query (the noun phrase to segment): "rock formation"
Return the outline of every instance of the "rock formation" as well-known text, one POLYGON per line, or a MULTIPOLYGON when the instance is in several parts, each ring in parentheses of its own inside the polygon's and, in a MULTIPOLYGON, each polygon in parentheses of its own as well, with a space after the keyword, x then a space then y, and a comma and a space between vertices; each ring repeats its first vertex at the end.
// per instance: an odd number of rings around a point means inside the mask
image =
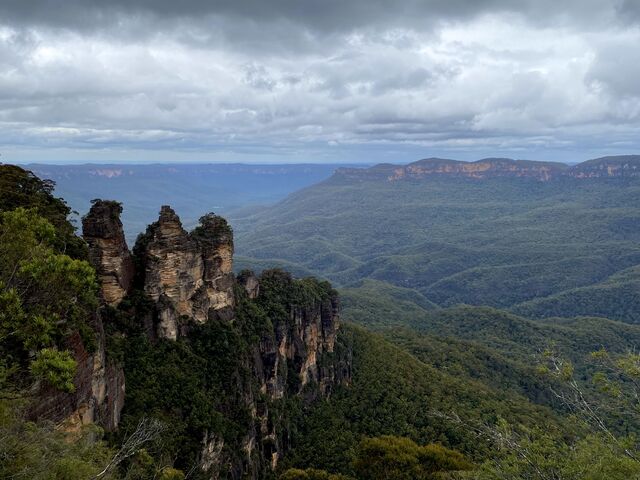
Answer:
POLYGON ((88 214, 82 219, 83 235, 89 247, 89 258, 97 273, 101 286, 101 294, 104 301, 107 305, 116 306, 131 289, 133 278, 133 261, 126 243, 120 215, 123 207, 117 202, 96 200, 93 204, 88 214))
MULTIPOLYGON (((292 306, 287 318, 275 319, 273 332, 261 338, 260 351, 261 367, 259 373, 261 384, 261 393, 268 395, 272 399, 283 398, 287 390, 287 378, 282 372, 295 373, 298 386, 296 394, 301 392, 306 385, 313 382, 317 384, 321 395, 327 395, 335 382, 335 372, 320 366, 318 360, 322 354, 334 352, 337 331, 339 327, 339 306, 337 294, 333 294, 325 300, 304 307, 292 306)), ((281 276, 284 283, 291 282, 291 278, 283 271, 270 271, 263 274, 281 276)))
POLYGON ((233 241, 231 231, 225 220, 212 214, 202 217, 199 225, 191 234, 185 231, 178 217, 170 207, 162 206, 158 221, 151 225, 136 247, 136 254, 140 256, 144 267, 144 291, 157 305, 159 323, 157 333, 162 338, 176 339, 179 334, 181 319, 203 323, 211 316, 217 316, 229 320, 233 315, 234 296, 233 291, 234 279, 232 269, 233 241))
MULTIPOLYGON (((251 458, 260 458, 274 470, 288 446, 283 440, 285 428, 281 410, 273 410, 272 405, 285 401, 288 396, 302 396, 304 401, 309 402, 321 397, 328 397, 337 385, 350 383, 351 374, 349 357, 326 361, 335 353, 337 332, 339 328, 339 303, 337 293, 330 289, 324 297, 301 304, 289 303, 289 310, 281 316, 271 318, 272 328, 264 331, 258 343, 254 344, 249 361, 259 390, 255 391, 248 387, 245 391, 246 399, 255 427, 249 430, 242 443, 241 448, 245 455, 245 467, 236 466, 236 471, 256 473, 255 466, 251 466, 251 458)), ((287 292, 296 291, 295 282, 289 274, 280 270, 264 271, 259 277, 248 271, 242 271, 237 280, 238 284, 244 287, 248 299, 261 303, 264 299, 261 295, 271 295, 269 288, 287 292), (259 284, 262 280, 270 286, 264 288, 259 284)), ((211 469, 211 478, 217 478, 216 473, 222 465, 232 469, 222 455, 221 438, 207 433, 203 443, 202 457, 207 460, 204 464, 211 469)))
POLYGON ((74 333, 68 340, 68 347, 77 363, 77 368, 74 383, 76 390, 70 394, 45 386, 38 393, 39 399, 29 413, 34 418, 44 418, 60 424, 66 431, 77 432, 84 426, 95 422, 108 431, 114 430, 118 427, 121 411, 124 405, 125 389, 124 370, 106 357, 106 341, 101 317, 97 314, 94 320, 94 327, 97 343, 94 353, 88 351, 78 332, 74 333))
MULTIPOLYGON (((108 431, 114 430, 118 427, 125 394, 125 378, 123 369, 108 358, 106 352, 106 338, 103 326, 103 314, 97 310, 90 322, 95 340, 94 348, 90 348, 77 330, 67 340, 67 349, 72 353, 77 365, 74 381, 75 391, 71 393, 61 392, 43 384, 38 389, 38 402, 34 402, 29 415, 35 418, 44 418, 60 424, 63 429, 72 432, 77 432, 84 426, 96 422, 108 431)), ((84 237, 88 245, 89 259, 96 271, 103 303, 110 306, 116 306, 131 290, 134 272, 133 260, 125 241, 120 215, 122 208, 120 204, 116 202, 98 200, 93 202, 90 212, 82 219, 84 237)))
MULTIPOLYGON (((323 361, 334 353, 339 322, 339 306, 337 294, 327 283, 296 284, 290 275, 278 270, 264 272, 259 276, 244 270, 236 279, 233 273, 233 234, 225 219, 212 214, 204 215, 192 233, 185 230, 175 212, 168 206, 161 207, 159 218, 138 238, 132 257, 126 246, 119 217, 122 209, 116 202, 95 201, 89 213, 83 220, 84 235, 90 246, 91 259, 99 275, 105 304, 115 306, 131 291, 146 298, 154 308, 144 321, 153 341, 158 338, 173 340, 189 335, 200 325, 217 321, 240 332, 235 325, 239 298, 247 308, 266 308, 276 301, 282 313, 272 314, 259 336, 250 342, 246 351, 238 352, 240 363, 251 375, 229 372, 237 384, 235 391, 253 418, 241 444, 229 446, 218 433, 203 431, 200 467, 213 480, 223 471, 232 478, 256 478, 267 463, 273 469, 288 446, 284 442, 282 412, 271 407, 291 395, 303 395, 305 401, 330 395, 336 385, 350 382, 350 359, 323 361), (297 298, 296 293, 307 287, 313 289, 314 295, 297 298)), ((102 346, 100 352, 81 364, 80 396, 95 399, 93 410, 71 408, 65 413, 78 424, 97 419, 110 428, 117 426, 124 388, 121 372, 109 367, 102 346)))
POLYGON ((258 297, 259 291, 259 283, 258 279, 253 272, 248 270, 244 270, 239 274, 237 278, 238 282, 245 290, 247 294, 250 299, 254 299, 258 297))
POLYGON ((640 156, 629 156, 605 157, 584 162, 570 167, 564 163, 518 160, 503 158, 487 158, 472 162, 435 158, 424 159, 405 165, 379 164, 367 169, 341 168, 336 171, 336 179, 347 178, 351 180, 383 180, 391 182, 439 177, 483 179, 503 177, 518 178, 527 178, 544 182, 566 178, 580 179, 599 178, 622 178, 640 176, 640 156))
POLYGON ((619 178, 636 177, 640 176, 640 156, 634 155, 624 155, 626 156, 604 157, 584 162, 574 166, 570 169, 569 173, 572 177, 580 179, 593 178, 619 178))
MULTIPOLYGON (((90 321, 95 341, 93 348, 88 347, 79 332, 74 332, 67 340, 67 347, 72 353, 77 365, 76 374, 74 379, 75 391, 71 393, 60 392, 43 384, 38 391, 39 401, 35 402, 30 414, 35 418, 46 418, 60 424, 68 431, 79 431, 81 427, 96 422, 109 431, 117 428, 124 403, 125 381, 123 369, 106 357, 106 338, 103 326, 103 315, 98 310, 90 321)), ((123 208, 116 202, 94 201, 90 211, 82 220, 84 235, 89 248, 89 259, 97 273, 102 301, 107 305, 116 306, 132 288, 133 274, 133 261, 125 242, 122 224, 119 217, 123 208)))

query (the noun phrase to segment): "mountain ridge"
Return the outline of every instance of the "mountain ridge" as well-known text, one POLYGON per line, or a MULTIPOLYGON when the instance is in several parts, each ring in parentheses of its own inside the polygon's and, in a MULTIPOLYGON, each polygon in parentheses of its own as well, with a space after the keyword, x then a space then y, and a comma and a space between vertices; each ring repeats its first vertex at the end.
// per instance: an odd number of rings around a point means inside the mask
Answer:
POLYGON ((585 179, 587 178, 636 177, 640 176, 640 155, 624 155, 620 156, 607 156, 585 161, 572 166, 558 162, 526 160, 516 160, 509 158, 488 157, 471 162, 434 157, 422 159, 405 165, 397 165, 385 163, 366 168, 338 168, 331 178, 368 179, 383 179, 391 182, 410 179, 419 179, 434 176, 464 177, 478 179, 497 177, 524 177, 542 181, 548 181, 563 178, 585 179))

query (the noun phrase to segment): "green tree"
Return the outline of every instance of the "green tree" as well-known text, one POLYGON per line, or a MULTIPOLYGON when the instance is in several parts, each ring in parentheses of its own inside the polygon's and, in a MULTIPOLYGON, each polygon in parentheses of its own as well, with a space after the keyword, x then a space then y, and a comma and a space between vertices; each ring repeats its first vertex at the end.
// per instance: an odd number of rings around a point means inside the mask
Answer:
POLYGON ((78 331, 90 351, 96 341, 89 321, 97 305, 97 285, 93 268, 86 261, 74 259, 56 251, 56 229, 50 222, 39 215, 36 210, 19 207, 12 211, 0 212, 0 353, 4 361, 0 365, 7 388, 9 380, 16 389, 27 387, 34 377, 41 379, 61 390, 72 391, 76 363, 69 352, 65 351, 66 338, 78 331))
POLYGON ((19 207, 35 209, 39 215, 45 219, 55 228, 56 234, 53 244, 57 252, 67 254, 73 258, 87 259, 87 250, 85 242, 75 234, 75 228, 68 220, 69 215, 73 212, 63 199, 54 197, 53 193, 55 185, 53 181, 40 179, 30 171, 14 165, 0 165, 0 212, 11 211, 19 207))
POLYGON ((420 446, 410 439, 392 436, 384 436, 373 438, 365 438, 358 446, 353 464, 357 477, 361 480, 424 480, 437 478, 437 475, 446 472, 466 470, 470 470, 472 466, 461 453, 435 444, 420 446))
MULTIPOLYGON (((34 480, 88 480, 100 472, 114 453, 100 439, 102 431, 93 425, 81 431, 79 436, 71 436, 55 428, 52 424, 44 422, 32 422, 25 420, 23 412, 23 401, 0 399, 0 478, 5 479, 18 478, 34 480)), ((113 474, 102 477, 108 480, 116 478, 113 474)))
POLYGON ((331 474, 323 470, 313 469, 308 469, 304 470, 298 469, 289 469, 282 474, 279 478, 281 480, 354 480, 350 477, 339 474, 331 474))

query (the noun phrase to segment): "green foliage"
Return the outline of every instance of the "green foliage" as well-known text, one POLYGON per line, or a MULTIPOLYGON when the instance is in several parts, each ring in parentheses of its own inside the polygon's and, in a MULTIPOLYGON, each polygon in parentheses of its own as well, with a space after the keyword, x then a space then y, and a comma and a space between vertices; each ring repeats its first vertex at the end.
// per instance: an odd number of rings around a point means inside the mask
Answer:
POLYGON ((61 352, 50 348, 45 348, 40 350, 30 366, 31 372, 35 377, 43 380, 54 387, 62 391, 69 392, 75 391, 73 380, 77 364, 76 362, 68 351, 61 352))
MULTIPOLYGON (((15 478, 27 478, 31 480, 87 480, 100 472, 112 457, 114 453, 100 438, 100 431, 95 427, 89 427, 78 434, 66 434, 45 423, 34 423, 25 420, 22 410, 16 401, 0 400, 0 478, 6 479, 15 478)), ((107 479, 114 479, 113 474, 101 477, 107 479)))
POLYGON ((339 474, 331 474, 323 470, 311 469, 302 470, 300 469, 290 469, 281 474, 278 480, 353 480, 352 477, 339 474))
POLYGON ((495 422, 502 415, 515 424, 540 425, 557 434, 569 428, 550 409, 534 405, 521 395, 482 384, 469 378, 450 375, 445 369, 437 369, 419 360, 380 337, 348 324, 343 324, 336 349, 346 349, 353 354, 352 381, 349 387, 335 391, 329 400, 320 402, 304 415, 294 438, 295 449, 285 460, 285 465, 301 468, 317 468, 331 472, 353 475, 350 463, 358 445, 363 438, 393 435, 406 437, 420 444, 437 443, 463 452, 475 460, 486 458, 491 452, 490 444, 478 438, 475 433, 466 431, 440 417, 435 413, 455 411, 462 417, 479 421, 495 422))
POLYGON ((97 305, 97 285, 93 268, 86 261, 74 259, 56 251, 56 230, 50 222, 37 214, 35 209, 18 208, 0 213, 0 351, 6 359, 7 367, 13 372, 12 381, 19 385, 30 383, 28 371, 59 389, 70 392, 74 389, 72 381, 76 365, 69 353, 64 351, 67 338, 78 331, 90 352, 95 341, 93 332, 88 323, 97 305))
POLYGON ((479 471, 477 478, 482 480, 523 479, 601 480, 625 480, 640 477, 640 463, 629 458, 604 435, 595 434, 586 436, 570 445, 541 431, 532 432, 515 440, 512 432, 504 427, 505 442, 498 450, 493 459, 486 462, 479 471))
POLYGON ((574 315, 588 315, 605 317, 617 319, 630 323, 639 323, 638 312, 640 308, 640 267, 635 266, 612 275, 600 282, 587 286, 568 290, 550 296, 528 301, 514 307, 514 311, 522 315, 541 318, 554 317, 566 317, 574 315))
MULTIPOLYGON (((165 340, 151 341, 142 326, 154 314, 142 291, 135 291, 115 309, 110 307, 104 311, 108 334, 108 351, 124 361, 128 397, 123 411, 122 430, 132 429, 141 417, 149 415, 161 419, 168 426, 161 443, 155 446, 154 469, 161 458, 175 459, 175 467, 187 471, 197 464, 205 434, 224 441, 224 453, 234 460, 244 455, 238 447, 254 421, 248 406, 248 397, 258 399, 259 408, 268 408, 270 415, 268 421, 283 426, 275 430, 282 436, 289 434, 284 425, 294 431, 300 404, 295 399, 269 400, 259 391, 255 374, 250 369, 261 340, 274 336, 274 323, 290 328, 290 315, 294 308, 313 308, 330 301, 335 293, 328 283, 311 279, 295 280, 283 271, 265 271, 260 278, 260 296, 252 301, 242 287, 236 286, 235 318, 231 321, 212 320, 202 325, 188 324, 189 333, 175 341, 165 340)), ((284 368, 283 374, 291 393, 298 393, 299 379, 284 368)))
POLYGON ((0 212, 12 211, 18 208, 33 208, 40 216, 48 221, 55 229, 56 234, 53 246, 57 252, 67 254, 73 258, 87 259, 87 246, 82 239, 75 235, 75 228, 67 219, 72 212, 63 199, 53 197, 55 183, 49 180, 42 180, 29 171, 13 165, 0 165, 0 212))
POLYGON ((551 319, 547 322, 533 321, 494 308, 465 306, 440 309, 426 308, 418 304, 419 296, 415 301, 399 294, 387 295, 392 287, 379 287, 375 282, 367 281, 362 287, 343 289, 340 297, 344 306, 343 318, 373 329, 426 363, 461 378, 468 377, 500 390, 509 390, 525 396, 531 401, 559 408, 547 384, 536 370, 540 353, 552 345, 568 355, 580 375, 585 375, 592 369, 591 352, 604 347, 612 352, 621 353, 634 348, 640 343, 640 327, 597 318, 551 319))
POLYGON ((358 446, 354 463, 354 469, 359 480, 425 480, 438 478, 439 473, 454 471, 469 470, 473 467, 460 453, 435 444, 420 446, 410 439, 391 436, 383 436, 383 437, 363 439, 358 446))
POLYGON ((209 214, 202 216, 199 221, 199 225, 191 232, 191 236, 202 244, 209 245, 217 245, 223 243, 233 244, 233 231, 231 227, 225 219, 210 212, 209 214))
POLYGON ((513 309, 524 315, 543 318, 556 316, 571 317, 578 315, 603 316, 632 323, 640 321, 638 291, 640 279, 633 269, 640 263, 640 231, 637 220, 640 216, 640 183, 636 180, 564 180, 540 182, 519 178, 485 179, 426 178, 422 180, 390 182, 365 176, 355 179, 337 175, 329 180, 294 194, 285 200, 254 215, 235 220, 236 243, 244 265, 260 267, 278 263, 293 271, 304 271, 328 278, 337 285, 346 286, 366 280, 375 280, 412 290, 440 306, 451 306, 462 303, 513 309))
POLYGON ((164 467, 157 478, 160 480, 185 480, 185 475, 182 471, 175 469, 171 467, 164 467))

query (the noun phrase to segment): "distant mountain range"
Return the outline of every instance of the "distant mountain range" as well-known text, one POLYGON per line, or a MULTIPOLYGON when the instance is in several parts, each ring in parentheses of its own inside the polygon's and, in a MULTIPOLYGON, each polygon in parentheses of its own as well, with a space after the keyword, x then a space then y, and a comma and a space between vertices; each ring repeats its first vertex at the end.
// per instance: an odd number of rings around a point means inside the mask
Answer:
POLYGON ((422 299, 442 307, 466 304, 505 308, 532 318, 593 315, 640 324, 640 155, 595 159, 571 167, 555 163, 489 159, 469 163, 430 158, 403 166, 384 164, 365 169, 343 168, 325 181, 290 195, 287 199, 256 214, 235 219, 238 251, 245 264, 257 269, 278 264, 303 275, 321 275, 342 286, 356 286, 365 280, 375 280, 417 292, 422 299))
MULTIPOLYGON (((640 337, 640 180, 636 173, 640 157, 600 159, 572 167, 540 162, 489 159, 468 163, 429 158, 406 166, 380 165, 366 169, 343 168, 332 174, 307 166, 261 171, 249 166, 224 166, 221 170, 166 167, 141 173, 123 166, 62 167, 47 174, 79 198, 116 197, 119 188, 150 212, 176 198, 200 214, 212 209, 204 201, 224 205, 276 195, 325 172, 320 182, 297 191, 274 205, 232 210, 235 241, 224 219, 207 215, 192 233, 184 231, 175 212, 167 206, 131 253, 125 247, 117 202, 96 202, 82 223, 101 286, 101 298, 112 306, 89 316, 87 326, 97 325, 98 355, 86 356, 81 331, 71 331, 83 366, 75 380, 76 392, 42 401, 38 416, 75 414, 90 404, 88 418, 126 433, 148 416, 161 418, 168 426, 158 446, 150 450, 145 464, 172 458, 175 468, 229 473, 224 478, 276 478, 271 469, 295 466, 353 475, 353 455, 365 437, 404 436, 422 444, 433 442, 461 451, 478 465, 502 461, 500 444, 473 427, 509 424, 509 429, 546 435, 541 463, 549 464, 549 451, 558 452, 560 465, 586 432, 552 390, 563 386, 542 374, 541 353, 551 347, 571 363, 575 376, 588 398, 600 398, 603 383, 596 383, 594 351, 604 349, 614 356, 637 350, 640 337), (332 279, 341 299, 328 283, 307 279, 295 280, 282 271, 232 274, 233 246, 243 258, 235 268, 285 265, 300 276, 311 274, 332 279)), ((60 201, 24 188, 28 175, 5 167, 0 211, 20 205, 49 211, 60 201)), ((614 396, 605 396, 598 411, 614 434, 638 436, 640 424, 635 408, 620 416, 614 396)), ((315 477, 294 469, 280 478, 332 478, 314 469, 315 477)), ((52 287, 58 297, 65 294, 67 275, 52 287)), ((525 478, 521 474, 486 478, 525 478)), ((627 476, 605 475, 597 478, 632 478, 627 476)), ((37 446, 38 434, 26 438, 37 446)))
POLYGON ((566 177, 576 178, 631 177, 640 176, 640 156, 635 155, 604 157, 591 160, 571 166, 563 163, 522 160, 515 160, 507 158, 487 158, 472 162, 466 162, 448 159, 434 158, 423 159, 406 165, 379 164, 367 169, 357 168, 341 168, 335 173, 339 176, 355 179, 364 177, 384 179, 392 181, 421 178, 435 175, 458 176, 472 178, 513 177, 527 177, 545 181, 566 177))
POLYGON ((24 166, 39 177, 56 181, 56 194, 62 197, 82 216, 89 210, 91 200, 95 198, 116 199, 127 206, 122 217, 129 244, 152 221, 156 218, 161 205, 172 204, 188 228, 194 226, 203 212, 213 211, 226 215, 235 208, 275 203, 294 191, 328 178, 340 165, 300 164, 274 165, 218 164, 166 164, 132 165, 116 164, 52 165, 33 164, 24 166))

